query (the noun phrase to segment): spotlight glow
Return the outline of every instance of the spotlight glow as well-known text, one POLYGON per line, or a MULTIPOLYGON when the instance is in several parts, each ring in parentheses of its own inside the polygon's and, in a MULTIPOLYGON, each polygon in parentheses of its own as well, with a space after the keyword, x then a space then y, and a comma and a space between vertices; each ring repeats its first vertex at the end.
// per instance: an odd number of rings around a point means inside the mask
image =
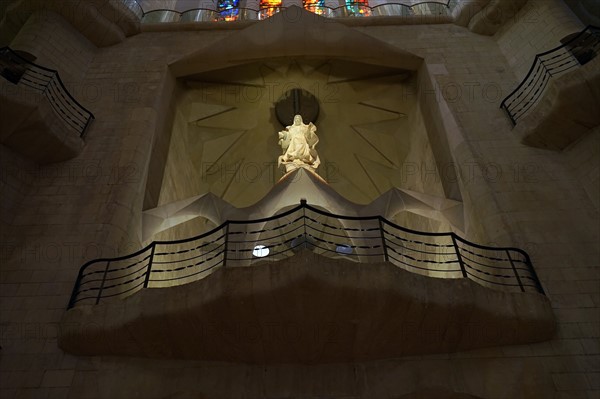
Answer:
POLYGON ((253 256, 258 257, 265 257, 269 255, 269 248, 263 245, 256 245, 253 250, 253 256))
POLYGON ((348 245, 338 245, 336 248, 336 252, 343 255, 347 255, 352 254, 352 247, 348 245))

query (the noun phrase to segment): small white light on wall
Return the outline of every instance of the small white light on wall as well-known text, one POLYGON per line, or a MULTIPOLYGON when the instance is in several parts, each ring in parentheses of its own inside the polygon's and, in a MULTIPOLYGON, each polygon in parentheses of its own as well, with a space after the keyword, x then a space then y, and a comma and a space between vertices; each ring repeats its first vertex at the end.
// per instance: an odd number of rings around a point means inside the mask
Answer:
POLYGON ((253 250, 253 256, 258 257, 264 257, 268 256, 269 252, 269 248, 263 245, 256 245, 253 250))
POLYGON ((352 254, 352 247, 348 245, 338 245, 336 248, 336 252, 343 255, 347 255, 352 254))

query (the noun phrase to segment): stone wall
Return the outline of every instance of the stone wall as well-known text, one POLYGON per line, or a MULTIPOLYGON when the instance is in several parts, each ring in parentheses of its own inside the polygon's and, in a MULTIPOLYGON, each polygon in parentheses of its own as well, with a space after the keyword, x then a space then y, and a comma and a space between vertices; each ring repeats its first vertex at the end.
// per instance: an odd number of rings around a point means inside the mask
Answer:
POLYGON ((579 141, 564 150, 566 165, 573 175, 576 180, 580 183, 592 203, 598 210, 600 207, 600 191, 598 190, 600 175, 600 164, 598 160, 600 156, 600 128, 596 127, 579 141))
MULTIPOLYGON (((118 44, 95 52, 81 81, 97 90, 87 103, 97 119, 86 136, 87 144, 81 155, 72 161, 45 167, 30 181, 17 184, 32 187, 21 199, 21 209, 12 219, 11 235, 17 236, 24 244, 2 262, 0 278, 0 313, 2 354, 0 358, 0 397, 5 398, 207 398, 394 398, 417 391, 437 390, 458 392, 486 398, 594 398, 600 392, 600 297, 598 241, 598 210, 588 195, 596 189, 597 152, 585 143, 563 154, 526 147, 511 134, 511 124, 498 105, 524 71, 525 57, 510 59, 506 31, 495 38, 479 36, 455 25, 362 27, 358 30, 424 57, 427 64, 439 64, 433 78, 448 135, 453 160, 457 165, 469 226, 467 238, 483 243, 516 246, 528 251, 550 299, 559 323, 556 338, 543 343, 351 364, 255 366, 194 361, 155 360, 106 357, 74 357, 57 348, 58 323, 63 315, 79 267, 87 260, 131 252, 140 246, 137 234, 151 146, 160 130, 160 115, 166 111, 170 82, 167 63, 230 34, 226 31, 143 33, 118 44)), ((578 29, 568 13, 557 12, 556 26, 566 34, 578 29)), ((44 35, 51 38, 56 32, 50 28, 44 35)), ((544 22, 540 27, 542 32, 553 23, 544 22)), ((549 12, 563 8, 541 7, 549 12)), ((480 334, 490 333, 483 325, 480 334)), ((555 41, 564 35, 558 31, 555 41)))
MULTIPOLYGON (((14 152, 2 145, 0 148, 0 169, 2 172, 0 175, 0 195, 2 198, 0 210, 0 220, 2 228, 0 230, 3 244, 11 241, 10 233, 8 235, 8 227, 12 222, 15 216, 20 211, 20 205, 29 192, 36 170, 36 165, 32 162, 14 153, 14 152)), ((3 252, 2 259, 6 259, 8 253, 3 252)), ((7 252, 10 249, 6 248, 7 252)))
MULTIPOLYGON (((25 24, 10 44, 11 49, 25 51, 37 57, 35 63, 44 67, 57 70, 68 89, 75 91, 85 76, 89 65, 93 58, 97 48, 66 21, 63 17, 49 10, 44 10, 31 15, 25 24)), ((71 95, 77 95, 74 91, 71 95)))

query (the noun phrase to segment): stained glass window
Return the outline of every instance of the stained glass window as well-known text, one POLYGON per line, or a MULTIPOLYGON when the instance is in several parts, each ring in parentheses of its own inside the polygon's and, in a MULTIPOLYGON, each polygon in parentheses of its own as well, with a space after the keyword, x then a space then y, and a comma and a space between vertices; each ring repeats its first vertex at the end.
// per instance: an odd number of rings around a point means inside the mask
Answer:
POLYGON ((270 17, 279 11, 282 6, 282 0, 260 0, 260 19, 264 19, 270 17))
POLYGON ((324 0, 303 0, 303 8, 316 14, 322 15, 325 14, 325 7, 324 0))
POLYGON ((239 15, 239 0, 219 0, 217 6, 217 10, 220 16, 226 21, 230 21, 237 20, 239 15))
POLYGON ((368 5, 368 0, 345 0, 345 5, 347 12, 349 16, 368 16, 372 13, 368 5))

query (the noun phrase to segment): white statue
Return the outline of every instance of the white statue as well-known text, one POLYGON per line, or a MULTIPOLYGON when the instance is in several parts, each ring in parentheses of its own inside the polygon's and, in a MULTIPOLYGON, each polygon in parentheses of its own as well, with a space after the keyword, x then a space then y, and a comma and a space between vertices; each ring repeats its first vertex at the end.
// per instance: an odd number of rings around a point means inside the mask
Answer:
POLYGON ((279 142, 283 151, 283 155, 278 158, 278 166, 284 165, 287 173, 301 167, 316 170, 320 163, 319 157, 315 149, 315 147, 319 140, 316 134, 316 126, 311 122, 307 125, 303 123, 301 115, 295 115, 293 125, 285 127, 285 130, 279 132, 279 142))

